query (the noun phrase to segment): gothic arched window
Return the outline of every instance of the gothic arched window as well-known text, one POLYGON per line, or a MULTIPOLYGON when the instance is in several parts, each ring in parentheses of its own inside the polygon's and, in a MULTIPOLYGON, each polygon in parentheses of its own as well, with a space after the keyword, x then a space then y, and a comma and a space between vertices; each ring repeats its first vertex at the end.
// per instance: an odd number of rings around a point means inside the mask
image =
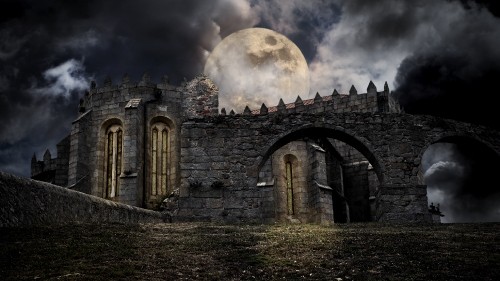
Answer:
POLYGON ((151 147, 151 189, 150 191, 152 196, 166 194, 167 190, 168 173, 169 159, 169 128, 165 123, 161 122, 157 122, 152 125, 151 140, 152 140, 151 147))
POLYGON ((287 201, 287 205, 288 215, 293 215, 294 213, 294 208, 293 187, 293 178, 292 163, 288 160, 285 165, 286 167, 286 185, 287 201))
POLYGON ((122 163, 123 132, 120 125, 112 125, 107 129, 106 134, 105 161, 104 169, 105 177, 105 184, 106 198, 113 198, 119 195, 119 181, 118 179, 121 173, 122 163))

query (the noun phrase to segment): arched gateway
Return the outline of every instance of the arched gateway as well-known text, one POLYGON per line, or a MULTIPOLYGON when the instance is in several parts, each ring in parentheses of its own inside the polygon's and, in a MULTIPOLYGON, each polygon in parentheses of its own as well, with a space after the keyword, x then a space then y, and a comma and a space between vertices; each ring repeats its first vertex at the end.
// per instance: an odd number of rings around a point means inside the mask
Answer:
POLYGON ((427 205, 426 187, 421 180, 421 157, 428 146, 437 141, 451 139, 455 136, 477 139, 497 155, 500 151, 500 133, 490 128, 429 116, 419 116, 400 113, 397 104, 392 100, 387 85, 379 93, 371 82, 366 94, 358 94, 354 88, 346 95, 333 94, 308 100, 297 99, 296 103, 284 104, 281 100, 278 106, 252 111, 247 107, 243 113, 226 115, 223 109, 219 114, 217 88, 208 78, 200 76, 180 87, 171 86, 166 81, 153 85, 146 75, 137 85, 126 78, 121 85, 116 86, 109 83, 98 89, 94 86, 81 104, 80 117, 74 121, 71 135, 58 145, 58 159, 31 160, 33 177, 40 173, 49 174, 44 167, 54 167, 43 162, 57 161, 56 182, 74 189, 99 196, 110 193, 114 201, 150 208, 157 208, 166 197, 169 212, 180 220, 246 221, 260 222, 291 221, 324 223, 358 221, 394 221, 399 222, 432 221, 427 205), (107 120, 120 120, 115 127, 103 126, 107 120), (105 130, 116 131, 118 143, 110 134, 104 135, 105 130), (109 147, 121 147, 121 150, 104 149, 107 135, 109 147), (111 193, 103 192, 109 184, 111 193))

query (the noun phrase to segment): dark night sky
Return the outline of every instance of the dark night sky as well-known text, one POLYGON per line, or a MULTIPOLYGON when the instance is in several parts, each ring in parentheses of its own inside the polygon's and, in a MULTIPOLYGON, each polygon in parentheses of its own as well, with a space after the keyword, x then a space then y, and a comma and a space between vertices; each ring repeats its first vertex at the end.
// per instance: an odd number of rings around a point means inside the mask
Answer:
POLYGON ((175 84, 185 78, 190 79, 201 73, 208 54, 222 38, 240 29, 252 27, 266 27, 287 35, 303 52, 311 71, 311 93, 330 94, 334 88, 345 94, 353 83, 360 93, 365 91, 370 79, 380 88, 386 80, 399 98, 407 112, 432 114, 500 127, 496 113, 500 71, 500 32, 499 5, 492 1, 445 1, 427 0, 405 1, 390 0, 376 1, 364 0, 346 1, 310 0, 269 1, 263 0, 196 0, 144 1, 48 0, 44 1, 1 0, 0 17, 0 170, 29 177, 29 162, 34 152, 40 158, 47 147, 55 151, 55 144, 69 133, 71 121, 76 117, 78 101, 91 79, 101 83, 107 75, 118 82, 126 72, 136 81, 147 71, 157 82, 166 73, 175 84))

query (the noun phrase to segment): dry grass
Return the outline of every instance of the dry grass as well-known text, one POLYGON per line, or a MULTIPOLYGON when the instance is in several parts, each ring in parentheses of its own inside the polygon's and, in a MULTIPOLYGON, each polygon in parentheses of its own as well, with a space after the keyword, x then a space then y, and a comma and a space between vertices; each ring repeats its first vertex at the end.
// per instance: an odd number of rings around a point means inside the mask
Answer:
POLYGON ((202 223, 122 225, 117 224, 97 225, 82 224, 52 227, 20 228, 0 228, 0 275, 2 280, 165 280, 274 280, 279 279, 294 280, 298 279, 317 280, 500 280, 500 224, 412 225, 354 224, 327 227, 315 225, 221 225, 202 223))

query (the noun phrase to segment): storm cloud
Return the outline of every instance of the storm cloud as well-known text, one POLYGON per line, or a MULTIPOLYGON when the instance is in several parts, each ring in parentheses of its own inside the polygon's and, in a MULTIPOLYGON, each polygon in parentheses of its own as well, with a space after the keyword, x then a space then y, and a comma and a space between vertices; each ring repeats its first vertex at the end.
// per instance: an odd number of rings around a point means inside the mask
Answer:
POLYGON ((429 203, 440 204, 443 215, 442 222, 447 222, 500 221, 500 190, 498 190, 498 181, 495 176, 500 166, 500 157, 484 145, 475 141, 467 140, 454 143, 437 143, 430 146, 423 155, 422 164, 423 175, 427 186, 429 203))
POLYGON ((198 1, 194 0, 170 1, 64 1, 60 0, 40 1, 19 1, 15 0, 2 3, 0 29, 0 121, 0 170, 25 176, 29 176, 29 160, 35 151, 40 159, 46 148, 54 149, 55 144, 69 133, 71 121, 76 117, 78 102, 90 80, 97 80, 98 84, 108 76, 118 84, 125 73, 138 80, 145 71, 157 79, 167 74, 173 83, 178 83, 185 78, 189 79, 201 73, 207 56, 221 38, 237 30, 255 25, 259 19, 247 1, 239 0, 198 1))

